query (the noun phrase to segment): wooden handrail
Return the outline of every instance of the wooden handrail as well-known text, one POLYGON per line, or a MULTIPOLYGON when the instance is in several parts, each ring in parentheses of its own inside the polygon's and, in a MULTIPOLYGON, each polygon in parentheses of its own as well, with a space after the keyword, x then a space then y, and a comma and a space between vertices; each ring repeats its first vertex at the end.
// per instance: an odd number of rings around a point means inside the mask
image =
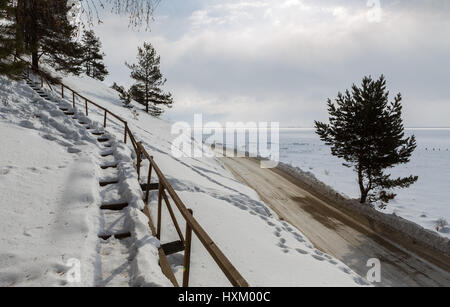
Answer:
POLYGON ((233 286, 242 287, 246 287, 250 286, 228 259, 221 251, 202 227, 194 218, 177 194, 157 165, 153 158, 146 150, 141 143, 138 143, 139 150, 144 154, 157 174, 160 186, 164 187, 176 205, 186 222, 199 239, 208 252, 218 265, 233 286))
MULTIPOLYGON (((137 142, 126 121, 119 116, 111 112, 107 109, 85 97, 58 80, 54 82, 61 85, 61 94, 64 99, 64 88, 72 92, 74 108, 76 104, 76 95, 85 101, 86 115, 88 115, 88 104, 91 104, 104 111, 104 127, 106 128, 107 113, 112 116, 124 124, 124 142, 127 143, 127 135, 129 138, 137 157, 138 173, 140 177, 141 157, 143 154, 150 164, 149 169, 147 189, 145 199, 147 203, 150 187, 151 172, 154 170, 159 180, 158 205, 158 222, 156 235, 160 240, 161 228, 161 204, 164 199, 181 240, 185 246, 185 271, 183 275, 183 286, 188 286, 189 280, 190 261, 191 253, 191 231, 195 234, 219 267, 233 286, 238 287, 248 287, 249 285, 242 276, 193 216, 192 211, 186 207, 160 169, 152 157, 143 146, 142 142, 137 142), (167 196, 164 191, 166 190, 186 222, 186 241, 183 236, 173 213, 167 196)), ((43 87, 43 80, 49 81, 39 72, 41 79, 41 84, 43 87)), ((151 222, 150 214, 148 216, 151 222)))

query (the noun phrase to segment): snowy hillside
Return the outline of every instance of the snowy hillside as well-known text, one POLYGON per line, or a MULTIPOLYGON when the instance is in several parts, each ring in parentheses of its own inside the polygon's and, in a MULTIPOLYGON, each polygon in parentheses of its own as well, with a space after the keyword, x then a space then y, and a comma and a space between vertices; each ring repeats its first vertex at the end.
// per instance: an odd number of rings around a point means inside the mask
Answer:
MULTIPOLYGON (((102 146, 85 127, 101 130, 104 114, 90 109, 89 119, 85 117, 81 106, 75 120, 58 109, 57 103, 47 101, 40 97, 24 82, 11 82, 1 78, 0 83, 0 135, 3 143, 0 149, 0 212, 2 240, 0 240, 0 286, 17 285, 65 285, 68 259, 81 259, 82 285, 171 285, 159 270, 157 262, 158 241, 152 237, 144 216, 140 211, 144 205, 136 174, 133 170, 132 151, 123 142, 123 126, 110 123, 107 130, 113 139, 110 150, 102 146), (121 229, 131 232, 131 237, 125 240, 110 239, 105 242, 97 237, 111 218, 99 210, 100 202, 115 197, 111 192, 99 186, 97 182, 112 175, 100 167, 106 162, 100 156, 110 153, 119 164, 118 173, 121 179, 118 188, 123 191, 130 205, 120 224, 121 229), (122 252, 115 253, 117 245, 122 252)), ((171 135, 171 123, 150 117, 139 109, 137 118, 130 110, 123 107, 115 92, 102 83, 89 78, 65 77, 64 83, 128 121, 130 128, 151 154, 187 207, 193 209, 195 217, 248 282, 252 286, 354 286, 367 284, 365 280, 351 271, 347 266, 315 249, 303 235, 287 223, 281 220, 260 200, 255 192, 234 179, 230 172, 215 158, 176 158, 171 155, 172 140, 177 136, 171 135)), ((192 251, 191 286, 229 286, 228 281, 198 240, 194 238, 192 251)), ((170 221, 168 211, 163 211, 163 227, 162 240, 168 242, 176 239, 176 232, 170 221)), ((183 254, 169 256, 169 261, 180 279, 183 271, 183 254)), ((149 206, 155 221, 157 204, 156 195, 152 195, 149 206)), ((48 93, 54 100, 59 102, 59 95, 48 93)), ((71 103, 61 102, 69 107, 71 103)))

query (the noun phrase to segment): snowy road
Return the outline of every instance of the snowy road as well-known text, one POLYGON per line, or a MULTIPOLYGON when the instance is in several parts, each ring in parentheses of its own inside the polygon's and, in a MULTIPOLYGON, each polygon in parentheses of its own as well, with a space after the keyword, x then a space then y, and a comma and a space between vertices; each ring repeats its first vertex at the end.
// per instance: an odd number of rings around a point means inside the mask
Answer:
POLYGON ((389 241, 379 236, 353 216, 351 217, 339 211, 329 202, 310 192, 297 180, 277 170, 261 169, 258 161, 245 158, 222 158, 223 162, 232 172, 236 178, 257 191, 263 201, 273 209, 281 217, 299 229, 319 249, 339 259, 361 276, 366 276, 369 269, 366 265, 368 260, 372 258, 378 258, 381 262, 381 286, 450 286, 450 274, 409 253, 395 246, 389 241))

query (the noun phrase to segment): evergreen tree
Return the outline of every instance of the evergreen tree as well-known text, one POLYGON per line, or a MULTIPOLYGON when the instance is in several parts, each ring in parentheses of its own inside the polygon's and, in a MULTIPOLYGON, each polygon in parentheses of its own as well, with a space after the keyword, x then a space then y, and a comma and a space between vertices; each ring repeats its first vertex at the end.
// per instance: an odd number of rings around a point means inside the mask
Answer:
POLYGON ((407 188, 418 180, 417 176, 393 179, 386 171, 398 164, 408 163, 412 154, 416 147, 415 136, 405 137, 402 115, 401 94, 397 95, 392 103, 388 101, 389 92, 386 88, 386 82, 384 76, 375 81, 370 76, 363 79, 361 87, 353 85, 351 93, 348 89, 345 94, 339 93, 335 104, 328 100, 329 124, 315 121, 316 131, 322 141, 331 146, 332 154, 347 161, 344 166, 353 167, 358 175, 358 181, 361 194, 360 203, 373 203, 379 201, 382 208, 396 196, 391 190, 395 188, 407 188))
POLYGON ((173 103, 173 99, 171 93, 164 93, 161 87, 165 84, 166 80, 163 77, 160 70, 160 56, 157 56, 156 51, 150 43, 144 43, 143 47, 138 47, 137 64, 131 64, 126 63, 127 67, 132 69, 131 76, 136 82, 130 90, 133 99, 138 102, 146 106, 146 112, 154 116, 159 116, 163 113, 163 109, 159 106, 166 106, 170 108, 173 103))
POLYGON ((96 37, 94 32, 92 30, 84 32, 82 40, 83 50, 83 60, 84 72, 89 76, 93 78, 98 80, 103 81, 108 74, 106 67, 103 61, 105 54, 101 52, 101 43, 98 37, 96 37))
POLYGON ((0 17, 1 21, 0 26, 0 74, 5 75, 13 79, 18 79, 25 68, 25 64, 15 56, 20 55, 21 44, 20 46, 20 38, 16 37, 16 30, 15 15, 14 17, 15 10, 13 6, 13 2, 9 0, 0 0, 0 17))
POLYGON ((39 63, 41 59, 53 65, 56 69, 77 74, 81 72, 82 47, 74 41, 74 35, 76 27, 69 22, 68 15, 70 9, 67 0, 18 0, 16 5, 16 17, 18 28, 17 36, 23 37, 24 43, 24 49, 26 53, 31 54, 32 58, 32 66, 34 70, 39 70, 39 63))
POLYGON ((111 88, 115 90, 119 93, 119 97, 122 102, 123 102, 125 107, 131 107, 132 96, 129 90, 126 90, 125 87, 118 85, 115 81, 111 87, 111 88))

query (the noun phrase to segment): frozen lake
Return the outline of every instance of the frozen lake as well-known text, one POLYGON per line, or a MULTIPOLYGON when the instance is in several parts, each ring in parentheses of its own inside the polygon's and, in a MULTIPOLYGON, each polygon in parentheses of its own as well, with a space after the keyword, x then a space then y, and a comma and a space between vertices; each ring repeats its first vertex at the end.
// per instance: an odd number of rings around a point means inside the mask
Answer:
MULTIPOLYGON (((398 166, 391 170, 393 176, 402 176, 415 175, 419 176, 419 181, 407 189, 396 189, 397 196, 395 200, 390 203, 384 212, 396 214, 421 225, 426 228, 435 230, 438 220, 442 218, 450 222, 450 129, 409 129, 406 134, 415 134, 418 146, 411 159, 409 164, 398 166)), ((359 191, 355 172, 351 169, 343 166, 343 161, 331 155, 329 147, 323 144, 315 133, 313 129, 282 129, 280 136, 280 157, 281 161, 311 172, 320 180, 351 198, 358 198, 359 191)), ((450 237, 448 226, 440 231, 441 235, 450 237)))

